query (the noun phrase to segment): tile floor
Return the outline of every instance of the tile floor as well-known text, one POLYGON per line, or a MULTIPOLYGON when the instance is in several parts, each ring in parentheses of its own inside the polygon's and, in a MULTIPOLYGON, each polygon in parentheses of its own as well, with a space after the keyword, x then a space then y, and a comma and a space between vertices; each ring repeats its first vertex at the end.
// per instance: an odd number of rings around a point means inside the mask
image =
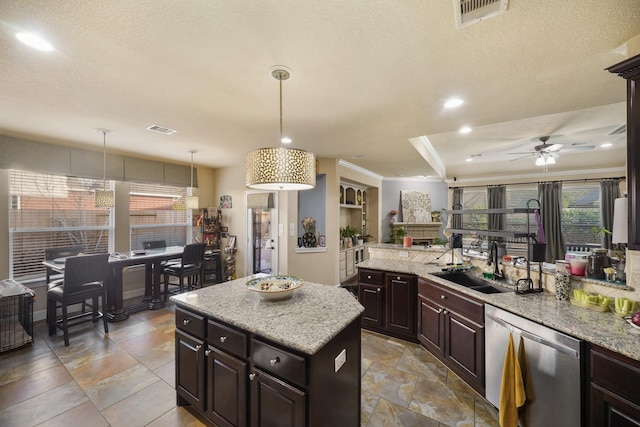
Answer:
MULTIPOLYGON (((102 323, 86 323, 72 328, 69 347, 65 347, 61 332, 49 338, 44 322, 36 322, 35 345, 0 355, 0 427, 55 426, 154 426, 206 426, 187 409, 176 406, 174 383, 174 306, 170 304, 164 309, 133 314, 127 321, 111 324, 108 338, 103 334, 102 323)), ((362 426, 497 426, 497 411, 419 345, 364 331, 362 337, 362 426)))

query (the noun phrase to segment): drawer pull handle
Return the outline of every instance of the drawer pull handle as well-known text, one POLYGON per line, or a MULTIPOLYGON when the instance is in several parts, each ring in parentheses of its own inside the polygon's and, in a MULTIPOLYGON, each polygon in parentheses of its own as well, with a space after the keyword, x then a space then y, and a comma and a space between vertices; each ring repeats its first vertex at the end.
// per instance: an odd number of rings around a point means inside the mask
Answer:
POLYGON ((255 373, 250 373, 249 376, 250 381, 253 381, 255 379, 256 375, 255 373))
POLYGON ((280 362, 280 359, 277 355, 275 358, 270 360, 270 364, 271 366, 275 366, 276 364, 280 362))
POLYGON ((205 352, 205 356, 209 356, 211 352, 211 350, 206 350, 205 352))
POLYGON ((196 345, 195 348, 198 352, 202 347, 202 345, 196 345))
POLYGON ((221 336, 220 338, 220 342, 223 343, 227 340, 227 337, 225 336, 221 336))
POLYGON ((441 299, 445 300, 447 298, 446 295, 441 295, 441 299))
POLYGON ((186 326, 192 321, 189 319, 184 319, 183 321, 183 325, 186 326))

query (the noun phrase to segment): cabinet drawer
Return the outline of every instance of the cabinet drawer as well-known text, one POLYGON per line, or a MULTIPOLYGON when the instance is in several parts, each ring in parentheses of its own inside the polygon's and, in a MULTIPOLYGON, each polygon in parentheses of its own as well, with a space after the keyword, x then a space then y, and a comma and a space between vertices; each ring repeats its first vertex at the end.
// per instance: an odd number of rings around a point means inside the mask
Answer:
POLYGON ((195 337, 203 339, 205 338, 205 320, 204 316, 176 307, 175 312, 176 328, 184 331, 195 337))
POLYGON ((439 303, 444 307, 454 311, 481 325, 484 325, 484 304, 465 295, 461 295, 454 291, 421 279, 418 285, 418 293, 421 295, 439 303))
POLYGON ((306 386, 305 367, 306 362, 304 358, 260 341, 256 339, 251 339, 251 359, 255 365, 275 375, 302 387, 306 386))
POLYGON ((592 345, 590 355, 591 381, 625 398, 637 405, 640 405, 640 393, 638 390, 638 382, 640 379, 640 363, 636 361, 629 359, 622 355, 592 345))
POLYGON ((208 340, 209 344, 218 348, 226 352, 243 358, 247 358, 247 337, 245 333, 220 323, 213 320, 208 320, 208 340))
POLYGON ((359 269, 358 274, 358 279, 359 283, 368 284, 379 285, 383 285, 384 273, 381 271, 373 270, 359 269))

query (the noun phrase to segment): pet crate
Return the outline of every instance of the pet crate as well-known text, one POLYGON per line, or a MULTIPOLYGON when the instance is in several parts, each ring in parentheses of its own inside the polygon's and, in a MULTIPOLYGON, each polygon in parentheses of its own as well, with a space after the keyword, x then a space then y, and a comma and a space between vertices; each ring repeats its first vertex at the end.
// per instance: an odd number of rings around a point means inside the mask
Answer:
POLYGON ((35 292, 19 283, 13 280, 0 280, 0 353, 19 348, 34 343, 33 322, 33 303, 35 296, 35 292))

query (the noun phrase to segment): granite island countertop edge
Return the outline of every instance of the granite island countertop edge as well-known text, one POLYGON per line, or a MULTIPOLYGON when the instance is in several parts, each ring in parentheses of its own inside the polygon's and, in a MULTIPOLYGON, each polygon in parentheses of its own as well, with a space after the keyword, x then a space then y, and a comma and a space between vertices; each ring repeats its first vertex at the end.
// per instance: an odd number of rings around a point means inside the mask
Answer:
POLYGON ((265 301, 258 294, 247 289, 244 284, 254 276, 250 276, 188 292, 173 296, 170 299, 178 306, 220 321, 276 343, 308 355, 313 355, 348 325, 360 316, 364 309, 348 290, 341 287, 305 282, 302 287, 294 292, 291 299, 280 301, 265 301))

